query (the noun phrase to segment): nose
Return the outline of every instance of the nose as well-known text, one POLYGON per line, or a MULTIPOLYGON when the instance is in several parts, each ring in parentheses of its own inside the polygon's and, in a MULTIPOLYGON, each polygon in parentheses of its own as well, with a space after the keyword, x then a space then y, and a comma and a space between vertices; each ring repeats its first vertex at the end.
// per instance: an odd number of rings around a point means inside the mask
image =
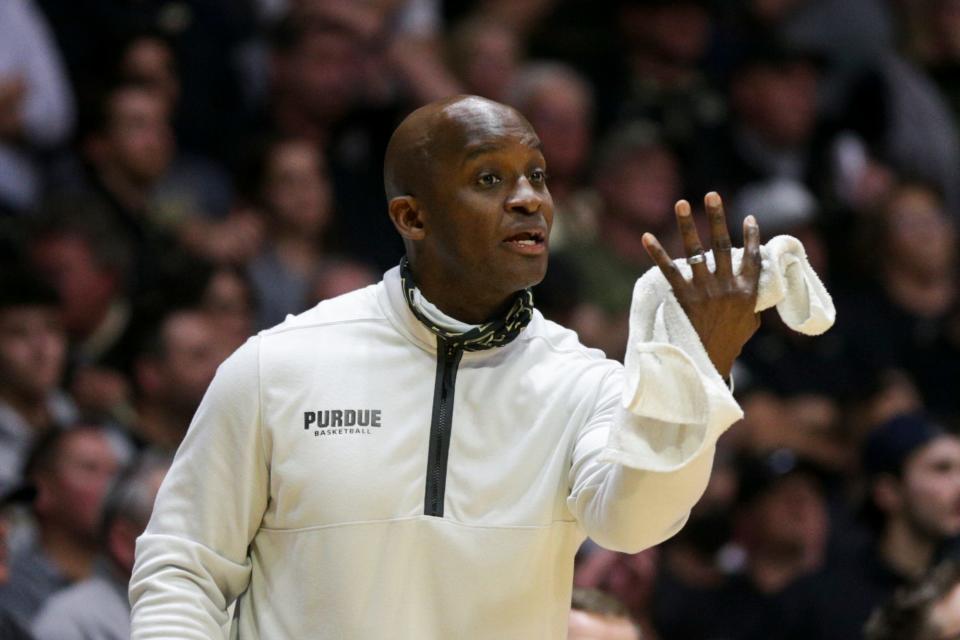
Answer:
POLYGON ((517 182, 515 187, 508 197, 505 203, 505 208, 511 212, 527 215, 533 214, 539 212, 543 202, 543 197, 534 187, 526 177, 522 176, 517 182))

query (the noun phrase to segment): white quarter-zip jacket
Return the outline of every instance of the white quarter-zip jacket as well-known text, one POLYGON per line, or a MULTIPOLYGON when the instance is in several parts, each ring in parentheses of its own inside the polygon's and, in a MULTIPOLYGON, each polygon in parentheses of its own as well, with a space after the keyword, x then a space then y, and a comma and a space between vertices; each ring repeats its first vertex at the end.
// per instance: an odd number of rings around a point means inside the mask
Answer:
POLYGON ((149 527, 140 539, 130 588, 133 638, 218 638, 226 627, 241 639, 565 639, 575 551, 587 535, 604 547, 631 552, 655 545, 678 531, 707 484, 717 436, 743 414, 715 370, 703 371, 687 353, 668 343, 646 344, 647 356, 662 366, 662 375, 645 377, 642 393, 625 387, 624 367, 581 345, 574 334, 539 315, 508 345, 475 353, 438 348, 438 338, 415 318, 405 300, 397 268, 376 285, 325 302, 251 339, 221 365, 192 423, 160 491, 149 527), (660 379, 671 394, 680 380, 692 381, 704 406, 674 408, 664 397, 653 403, 660 379), (611 455, 607 443, 614 432, 630 446, 611 455), (687 415, 706 417, 695 425, 676 422, 687 415), (226 611, 236 601, 233 621, 226 611))

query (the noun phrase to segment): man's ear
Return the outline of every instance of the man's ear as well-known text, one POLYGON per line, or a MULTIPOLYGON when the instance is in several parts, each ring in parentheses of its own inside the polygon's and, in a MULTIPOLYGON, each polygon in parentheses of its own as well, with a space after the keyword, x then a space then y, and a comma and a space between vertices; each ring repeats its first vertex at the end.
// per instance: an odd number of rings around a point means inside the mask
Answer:
POLYGON ((425 236, 423 211, 415 197, 407 195, 392 198, 389 203, 389 215, 395 227, 404 239, 416 241, 422 240, 425 236))

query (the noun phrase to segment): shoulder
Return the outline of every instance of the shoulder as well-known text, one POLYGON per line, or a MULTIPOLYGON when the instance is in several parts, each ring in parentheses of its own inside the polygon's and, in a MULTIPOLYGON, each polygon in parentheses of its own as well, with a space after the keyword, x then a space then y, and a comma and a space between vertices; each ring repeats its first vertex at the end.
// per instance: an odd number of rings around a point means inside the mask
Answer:
POLYGON ((584 363, 599 364, 616 367, 619 363, 607 358, 601 350, 585 346, 580 342, 578 334, 574 331, 545 318, 540 312, 536 309, 533 319, 524 334, 525 340, 541 347, 556 357, 584 363))

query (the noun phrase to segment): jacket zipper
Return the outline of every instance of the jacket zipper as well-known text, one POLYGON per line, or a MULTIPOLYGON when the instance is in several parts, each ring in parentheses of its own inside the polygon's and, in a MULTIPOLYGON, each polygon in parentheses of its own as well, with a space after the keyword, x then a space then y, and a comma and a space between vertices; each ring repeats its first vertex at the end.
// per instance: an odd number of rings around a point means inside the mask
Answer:
POLYGON ((461 348, 442 338, 437 337, 437 364, 431 423, 424 509, 424 514, 430 516, 443 517, 446 473, 452 423, 455 386, 457 371, 463 352, 461 348))

